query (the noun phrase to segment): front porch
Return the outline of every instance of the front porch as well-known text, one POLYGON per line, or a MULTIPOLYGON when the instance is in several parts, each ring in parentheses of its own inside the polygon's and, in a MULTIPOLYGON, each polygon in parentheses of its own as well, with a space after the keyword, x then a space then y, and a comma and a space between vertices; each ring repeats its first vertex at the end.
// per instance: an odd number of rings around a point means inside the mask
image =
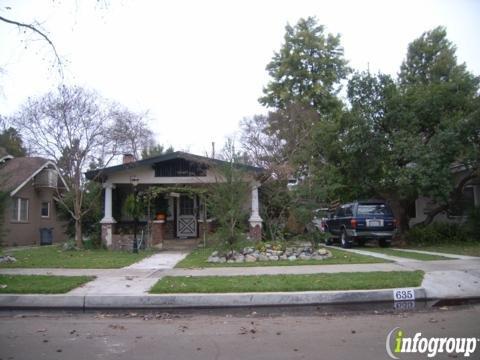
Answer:
MULTIPOLYGON (((131 156, 125 156, 123 164, 87 173, 87 178, 102 182, 104 189, 104 216, 101 221, 102 229, 102 241, 107 248, 128 250, 132 248, 133 240, 133 227, 137 224, 137 238, 144 246, 161 248, 167 240, 181 240, 201 238, 206 234, 215 230, 215 219, 208 213, 207 194, 215 191, 215 185, 226 182, 218 168, 229 164, 223 161, 181 152, 177 152, 143 160, 133 161, 131 156), (137 209, 137 200, 141 200, 141 210, 137 209), (132 212, 132 201, 136 211, 132 212)), ((241 182, 248 184, 251 190, 244 207, 249 213, 250 238, 261 240, 262 221, 259 212, 258 188, 260 184, 259 179, 263 169, 240 164, 244 174, 241 182)))

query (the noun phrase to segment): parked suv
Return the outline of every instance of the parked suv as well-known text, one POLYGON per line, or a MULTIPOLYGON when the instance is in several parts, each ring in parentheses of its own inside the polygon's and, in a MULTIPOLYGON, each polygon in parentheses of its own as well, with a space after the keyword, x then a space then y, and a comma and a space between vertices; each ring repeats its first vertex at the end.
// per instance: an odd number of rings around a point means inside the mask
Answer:
POLYGON ((385 202, 379 201, 358 201, 339 206, 326 222, 327 231, 331 234, 331 238, 326 242, 331 244, 336 239, 340 240, 342 247, 346 248, 350 247, 355 242, 359 245, 364 245, 367 240, 378 240, 379 246, 384 247, 389 246, 396 227, 396 222, 390 208, 385 202))

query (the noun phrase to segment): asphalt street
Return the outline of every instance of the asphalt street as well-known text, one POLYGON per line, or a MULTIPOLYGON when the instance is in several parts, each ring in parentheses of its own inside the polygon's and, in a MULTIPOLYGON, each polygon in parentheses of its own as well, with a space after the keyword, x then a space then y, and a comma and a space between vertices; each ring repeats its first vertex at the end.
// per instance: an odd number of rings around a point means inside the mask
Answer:
MULTIPOLYGON (((457 306, 440 306, 433 308, 417 303, 414 311, 408 311, 409 305, 405 304, 393 311, 391 303, 380 305, 345 305, 314 307, 196 310, 183 310, 166 312, 144 311, 100 312, 83 313, 61 312, 0 311, 0 360, 43 359, 160 359, 164 360, 213 359, 388 359, 385 343, 388 332, 398 326, 410 337, 419 332, 428 337, 480 337, 480 304, 457 306)), ((400 359, 428 359, 425 354, 400 354, 400 359)), ((434 359, 465 358, 461 355, 441 354, 434 359)), ((480 349, 476 349, 469 359, 480 359, 480 349)))

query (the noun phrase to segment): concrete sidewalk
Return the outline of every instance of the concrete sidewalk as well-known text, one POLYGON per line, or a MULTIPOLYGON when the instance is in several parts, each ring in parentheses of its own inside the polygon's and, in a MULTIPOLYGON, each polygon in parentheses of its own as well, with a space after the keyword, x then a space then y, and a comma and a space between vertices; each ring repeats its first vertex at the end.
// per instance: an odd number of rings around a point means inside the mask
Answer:
MULTIPOLYGON (((148 258, 122 269, 0 269, 0 274, 37 274, 70 276, 77 275, 97 276, 97 279, 66 294, 58 295, 20 295, 10 294, 0 295, 0 307, 38 307, 91 309, 96 308, 150 308, 250 306, 279 305, 297 305, 366 302, 371 301, 393 301, 393 289, 388 289, 357 291, 325 291, 303 292, 225 294, 176 294, 152 295, 147 292, 158 280, 165 276, 220 276, 298 274, 386 271, 406 271, 423 270, 426 274, 421 287, 415 290, 416 300, 480 297, 480 258, 468 257, 460 259, 429 261, 420 261, 395 257, 395 262, 387 263, 323 265, 272 266, 266 267, 237 267, 186 269, 174 269, 174 265, 187 254, 174 252, 148 258)), ((379 253, 371 253, 373 257, 379 253)))

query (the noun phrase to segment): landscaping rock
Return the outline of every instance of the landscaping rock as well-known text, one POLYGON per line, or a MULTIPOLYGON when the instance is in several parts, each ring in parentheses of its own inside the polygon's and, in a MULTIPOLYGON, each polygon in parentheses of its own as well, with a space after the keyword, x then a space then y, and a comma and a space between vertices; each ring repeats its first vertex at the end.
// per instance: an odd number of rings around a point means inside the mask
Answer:
POLYGON ((235 257, 235 261, 236 263, 240 263, 244 262, 245 258, 245 256, 241 254, 240 254, 235 257))
POLYGON ((268 256, 267 256, 263 254, 259 254, 258 261, 267 261, 269 260, 268 256))
POLYGON ((301 260, 310 260, 312 258, 311 255, 310 255, 303 253, 299 256, 300 261, 301 260))
POLYGON ((289 257, 285 254, 284 254, 280 256, 279 255, 279 260, 287 260, 288 258, 289 257))
POLYGON ((271 255, 267 257, 269 258, 268 259, 271 261, 278 261, 279 257, 275 255, 271 255))
POLYGON ((325 249, 319 249, 317 252, 318 254, 323 256, 328 255, 329 255, 329 251, 328 251, 325 249))
POLYGON ((328 257, 326 257, 319 255, 315 254, 317 255, 313 255, 311 258, 311 259, 316 260, 323 260, 327 258, 328 257))
POLYGON ((218 251, 214 251, 211 255, 211 257, 215 257, 218 256, 219 252, 218 251))
POLYGON ((5 256, 0 256, 0 263, 13 263, 17 261, 15 257, 8 255, 3 255, 5 256))
POLYGON ((253 255, 249 254, 245 256, 245 262, 255 262, 257 261, 257 257, 256 257, 253 255))
POLYGON ((297 260, 297 257, 294 255, 292 255, 288 257, 289 262, 290 261, 294 261, 297 260))
POLYGON ((225 257, 220 257, 219 259, 219 263, 225 263, 227 261, 225 257))
POLYGON ((212 263, 216 263, 220 262, 220 258, 217 256, 210 256, 207 260, 207 262, 212 263))

